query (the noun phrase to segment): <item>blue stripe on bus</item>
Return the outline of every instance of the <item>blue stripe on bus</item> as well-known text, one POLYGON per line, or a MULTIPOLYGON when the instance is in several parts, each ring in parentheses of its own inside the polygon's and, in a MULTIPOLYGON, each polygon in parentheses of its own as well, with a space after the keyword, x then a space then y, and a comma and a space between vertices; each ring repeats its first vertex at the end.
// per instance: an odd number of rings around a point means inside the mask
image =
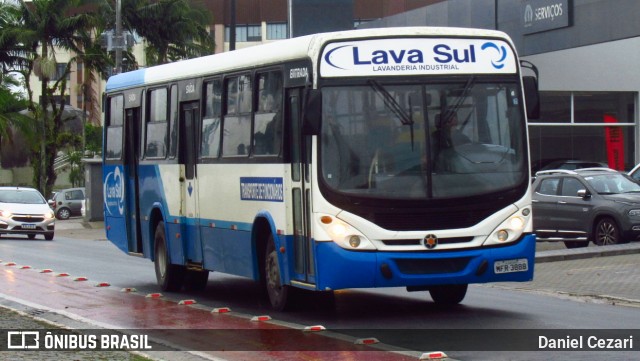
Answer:
POLYGON ((343 249, 333 242, 316 242, 316 257, 318 274, 317 279, 317 289, 371 288, 376 287, 421 286, 448 284, 463 284, 497 282, 529 281, 533 279, 535 246, 535 236, 530 234, 524 236, 520 241, 512 245, 492 248, 482 248, 433 252, 356 252, 343 249), (437 273, 419 272, 420 264, 425 265, 431 260, 438 262, 448 259, 453 261, 467 258, 468 262, 462 269, 456 272, 437 273), (528 259, 529 271, 499 274, 494 273, 493 265, 496 260, 528 259), (412 262, 416 265, 415 272, 410 274, 401 272, 398 266, 398 261, 412 262), (381 271, 382 265, 386 265, 391 272, 391 278, 384 277, 381 271), (484 260, 488 262, 486 270, 478 276, 478 269, 484 260))
POLYGON ((113 76, 108 79, 106 86, 105 92, 137 86, 142 86, 145 82, 145 69, 141 69, 133 71, 119 74, 113 76))

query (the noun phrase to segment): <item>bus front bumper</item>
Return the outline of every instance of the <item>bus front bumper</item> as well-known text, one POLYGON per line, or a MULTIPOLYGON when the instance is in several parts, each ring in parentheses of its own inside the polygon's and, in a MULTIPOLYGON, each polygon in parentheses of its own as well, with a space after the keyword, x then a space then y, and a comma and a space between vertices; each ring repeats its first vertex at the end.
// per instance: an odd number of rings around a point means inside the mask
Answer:
POLYGON ((447 284, 464 284, 498 282, 518 282, 531 281, 533 277, 536 240, 534 234, 525 234, 519 240, 508 245, 496 247, 486 247, 458 250, 411 252, 358 252, 346 250, 338 246, 333 242, 316 242, 317 270, 317 289, 322 290, 333 290, 349 288, 406 287, 417 290, 425 289, 429 286, 447 284))

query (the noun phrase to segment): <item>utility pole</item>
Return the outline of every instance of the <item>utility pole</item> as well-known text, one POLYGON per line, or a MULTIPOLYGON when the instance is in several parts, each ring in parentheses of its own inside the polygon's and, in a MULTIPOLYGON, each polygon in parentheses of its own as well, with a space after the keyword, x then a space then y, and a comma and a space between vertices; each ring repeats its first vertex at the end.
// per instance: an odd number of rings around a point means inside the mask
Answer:
POLYGON ((115 74, 119 74, 122 69, 122 52, 124 45, 122 30, 121 7, 121 0, 116 0, 116 32, 114 40, 115 44, 115 74))
POLYGON ((231 51, 235 50, 236 46, 236 0, 231 0, 230 9, 231 14, 230 19, 230 27, 229 32, 230 30, 229 45, 229 50, 231 51))

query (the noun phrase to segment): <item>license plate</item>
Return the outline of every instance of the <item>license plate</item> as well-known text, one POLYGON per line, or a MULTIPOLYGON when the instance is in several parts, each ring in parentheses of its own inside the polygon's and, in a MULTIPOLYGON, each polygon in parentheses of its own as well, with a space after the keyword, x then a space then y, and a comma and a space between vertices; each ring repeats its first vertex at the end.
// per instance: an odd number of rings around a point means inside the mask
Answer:
POLYGON ((36 229, 36 225, 34 224, 22 224, 22 228, 25 229, 36 229))
POLYGON ((528 271, 528 259, 524 258, 525 259, 517 259, 498 261, 494 262, 494 273, 497 274, 509 273, 518 272, 524 272, 528 271))

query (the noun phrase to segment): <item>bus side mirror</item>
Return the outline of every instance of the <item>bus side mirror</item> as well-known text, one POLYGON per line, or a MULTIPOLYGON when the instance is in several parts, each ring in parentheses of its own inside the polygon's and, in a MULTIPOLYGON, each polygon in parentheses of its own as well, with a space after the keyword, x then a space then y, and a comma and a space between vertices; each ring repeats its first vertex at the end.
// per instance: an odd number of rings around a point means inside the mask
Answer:
POLYGON ((305 102, 303 108, 303 126, 302 130, 305 135, 318 135, 320 132, 320 128, 322 116, 322 91, 315 89, 307 89, 305 92, 305 102))
POLYGON ((528 119, 539 119, 540 115, 540 102, 538 86, 536 77, 530 76, 525 76, 521 79, 523 80, 524 93, 528 119))

